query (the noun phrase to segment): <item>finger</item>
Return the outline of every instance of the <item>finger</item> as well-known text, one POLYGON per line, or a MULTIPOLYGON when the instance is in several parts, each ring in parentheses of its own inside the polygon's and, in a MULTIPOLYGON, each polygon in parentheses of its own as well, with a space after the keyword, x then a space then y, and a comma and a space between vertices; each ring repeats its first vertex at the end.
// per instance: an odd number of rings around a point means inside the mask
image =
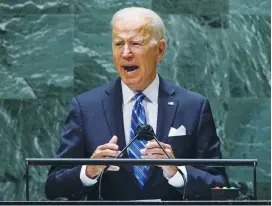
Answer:
POLYGON ((174 159, 175 157, 174 153, 173 153, 172 149, 167 149, 165 150, 170 158, 174 159))
POLYGON ((113 171, 119 171, 121 169, 119 168, 121 167, 112 165, 106 170, 113 171))
POLYGON ((157 142, 152 141, 148 141, 148 142, 145 147, 147 149, 149 149, 159 147, 159 144, 158 146, 157 142))
MULTIPOLYGON (((146 145, 146 148, 154 148, 159 147, 160 148, 159 144, 158 143, 153 141, 149 141, 146 145)), ((164 144, 166 143, 159 142, 164 149, 169 149, 172 147, 168 144, 164 144)))
POLYGON ((164 154, 148 154, 150 155, 145 155, 141 157, 144 159, 164 159, 169 158, 164 154))
POLYGON ((118 145, 114 143, 106 143, 106 144, 98 146, 97 149, 100 150, 110 149, 113 150, 118 150, 118 145))
POLYGON ((117 143, 118 137, 115 135, 114 135, 109 142, 110 143, 118 144, 117 143))
POLYGON ((112 157, 115 157, 120 154, 120 151, 113 150, 107 149, 103 150, 99 150, 97 153, 97 154, 96 158, 101 157, 110 157, 108 158, 112 157))
POLYGON ((160 148, 152 148, 150 149, 144 149, 140 150, 140 151, 142 155, 155 154, 165 154, 163 150, 160 148))
POLYGON ((172 150, 170 149, 165 149, 165 150, 168 154, 172 154, 172 150))

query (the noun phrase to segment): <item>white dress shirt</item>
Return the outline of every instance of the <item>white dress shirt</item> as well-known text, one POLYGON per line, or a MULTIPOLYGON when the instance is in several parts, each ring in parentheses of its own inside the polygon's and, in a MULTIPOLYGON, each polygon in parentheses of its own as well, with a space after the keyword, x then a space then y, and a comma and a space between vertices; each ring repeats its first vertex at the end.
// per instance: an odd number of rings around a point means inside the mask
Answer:
MULTIPOLYGON (((146 97, 142 103, 144 107, 146 115, 146 119, 147 123, 153 127, 155 134, 157 126, 158 106, 158 102, 159 84, 159 78, 157 74, 153 82, 142 92, 146 97)), ((135 99, 134 97, 136 93, 121 81, 122 92, 123 96, 123 106, 122 104, 123 112, 123 119, 125 136, 126 144, 130 144, 129 143, 131 139, 130 135, 131 119, 133 107, 135 103, 135 99)), ((178 171, 172 178, 168 178, 164 172, 164 176, 172 186, 180 188, 184 185, 184 181, 180 173, 178 171)), ((95 179, 91 179, 85 175, 86 165, 83 165, 80 174, 80 178, 84 186, 89 186, 93 185, 97 182, 97 178, 95 179)), ((179 168, 184 174, 187 180, 187 172, 185 166, 180 166, 179 168)))

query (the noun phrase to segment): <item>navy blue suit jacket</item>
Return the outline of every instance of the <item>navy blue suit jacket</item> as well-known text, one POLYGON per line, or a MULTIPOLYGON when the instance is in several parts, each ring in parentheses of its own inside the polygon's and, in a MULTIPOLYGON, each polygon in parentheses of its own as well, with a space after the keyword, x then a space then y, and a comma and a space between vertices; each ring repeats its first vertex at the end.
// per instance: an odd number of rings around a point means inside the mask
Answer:
MULTIPOLYGON (((221 158, 220 145, 220 141, 217 136, 214 122, 210 106, 208 100, 202 96, 172 84, 160 78, 158 105, 158 112, 156 136, 160 141, 171 145, 176 158, 221 158), (168 137, 169 132, 171 127, 177 128, 183 124, 189 136, 182 136, 168 137), (174 102, 174 105, 168 105, 168 102, 174 102)), ((109 142, 113 135, 117 135, 119 148, 121 151, 125 146, 125 140, 123 123, 122 104, 122 96, 121 81, 119 77, 116 81, 106 84, 73 98, 70 113, 66 119, 62 134, 61 144, 57 154, 57 158, 90 158, 93 153, 98 146, 109 142)), ((149 177, 144 187, 143 191, 140 190, 133 174, 131 166, 124 166, 117 172, 108 172, 103 175, 103 199, 115 200, 157 199, 170 200, 181 200, 182 194, 182 188, 178 189, 170 185, 163 175, 162 169, 158 167, 152 167, 149 177)), ((59 167, 51 166, 45 188, 46 197, 50 199, 61 197, 65 197, 72 200, 80 199, 87 195, 89 200, 96 200, 98 197, 98 184, 89 187, 83 186, 80 177, 81 165, 73 167, 59 167)), ((211 195, 210 188, 216 186, 228 186, 228 181, 224 167, 198 167, 186 166, 188 183, 186 195, 188 199, 210 199, 211 195)))

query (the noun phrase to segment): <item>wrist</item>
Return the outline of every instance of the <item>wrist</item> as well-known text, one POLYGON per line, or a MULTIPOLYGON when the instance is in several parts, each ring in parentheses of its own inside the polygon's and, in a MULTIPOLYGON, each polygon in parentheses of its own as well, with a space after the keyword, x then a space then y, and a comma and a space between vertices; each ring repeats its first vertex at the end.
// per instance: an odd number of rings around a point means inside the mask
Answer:
POLYGON ((99 173, 97 173, 94 169, 93 171, 92 166, 87 166, 85 172, 85 174, 88 178, 95 179, 98 177, 99 173))
POLYGON ((165 174, 167 179, 171 179, 178 171, 176 167, 174 166, 166 166, 166 168, 164 170, 164 174, 165 174))

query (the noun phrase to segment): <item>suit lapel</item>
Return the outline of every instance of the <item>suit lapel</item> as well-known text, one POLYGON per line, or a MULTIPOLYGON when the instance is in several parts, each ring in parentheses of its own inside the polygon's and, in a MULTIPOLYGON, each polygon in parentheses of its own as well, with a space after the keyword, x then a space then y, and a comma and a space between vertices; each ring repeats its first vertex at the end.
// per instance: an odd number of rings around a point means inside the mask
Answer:
POLYGON ((102 101, 104 112, 110 132, 111 136, 109 139, 109 141, 114 134, 118 137, 118 141, 117 143, 119 147, 120 151, 121 150, 125 147, 125 138, 124 131, 123 120, 122 101, 123 103, 122 96, 121 82, 119 77, 114 83, 110 84, 108 88, 107 87, 105 91, 106 95, 104 99, 102 101))
MULTIPOLYGON (((119 77, 117 80, 106 89, 106 96, 102 101, 104 112, 111 135, 110 139, 114 135, 118 136, 118 141, 117 143, 119 147, 119 149, 121 152, 124 148, 126 144, 124 131, 123 116, 123 111, 122 107, 123 101, 122 91, 121 84, 121 80, 119 77)), ((125 165, 124 168, 131 173, 133 172, 132 166, 128 165, 125 165)), ((121 158, 128 158, 128 155, 126 150, 121 158)))
POLYGON ((162 142, 166 142, 171 127, 173 123, 176 112, 177 107, 179 102, 178 101, 178 100, 173 97, 174 91, 175 90, 172 90, 166 86, 164 81, 162 80, 161 80, 159 92, 158 105, 158 111, 157 124, 156 135, 159 141, 162 142))

